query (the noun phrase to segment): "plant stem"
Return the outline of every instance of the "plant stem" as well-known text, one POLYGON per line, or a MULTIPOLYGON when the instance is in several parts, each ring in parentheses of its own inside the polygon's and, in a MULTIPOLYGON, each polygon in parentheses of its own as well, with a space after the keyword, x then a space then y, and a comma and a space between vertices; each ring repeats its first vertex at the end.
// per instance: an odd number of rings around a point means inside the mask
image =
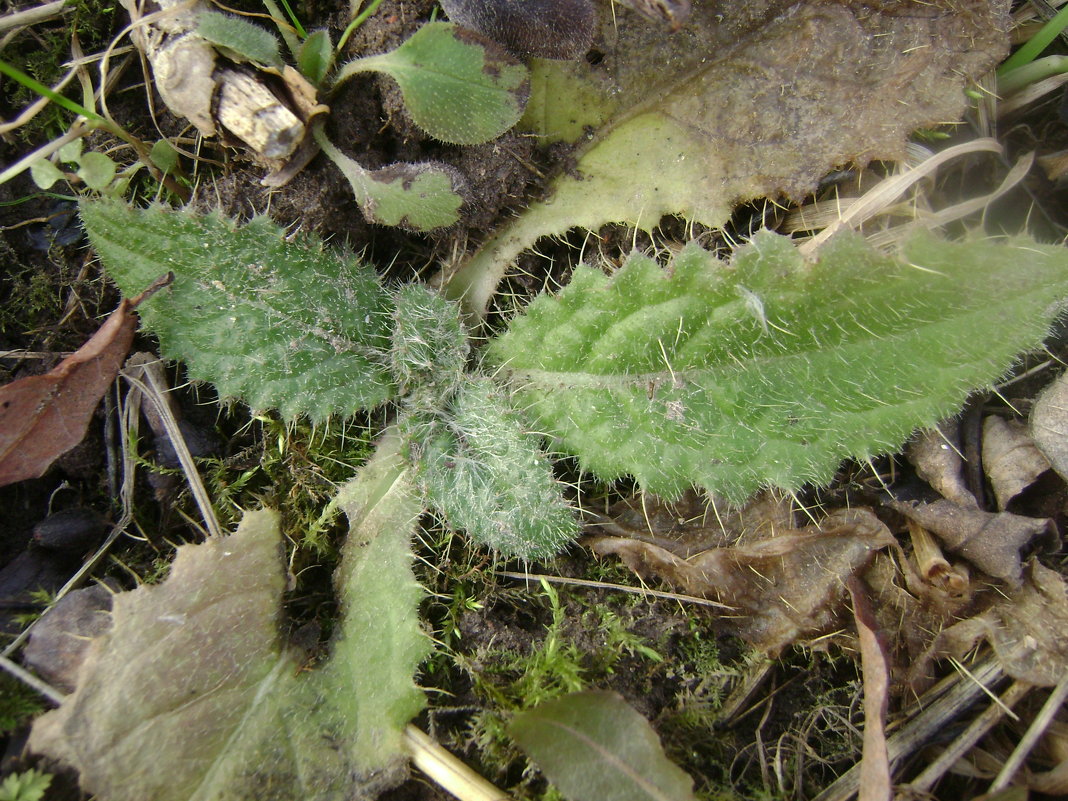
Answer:
POLYGON ((377 10, 383 0, 372 0, 369 6, 358 14, 350 23, 342 35, 335 49, 336 54, 340 54, 350 35, 377 10))
POLYGON ((999 77, 1015 69, 1031 62, 1068 26, 1068 5, 1066 5, 1033 36, 1014 53, 998 68, 997 73, 999 77))
POLYGON ((262 0, 263 4, 276 23, 281 35, 293 57, 297 58, 301 40, 306 38, 307 34, 293 14, 286 0, 282 0, 291 24, 296 31, 296 35, 284 25, 280 24, 283 17, 281 10, 273 0, 262 0))
POLYGON ((86 108, 80 104, 54 91, 49 87, 42 84, 20 70, 0 59, 0 74, 3 74, 41 96, 46 98, 60 106, 91 121, 95 124, 110 127, 105 119, 97 113, 86 108))
POLYGON ((1028 86, 1051 76, 1068 72, 1068 56, 1060 55, 1051 55, 1031 62, 1005 72, 999 71, 997 77, 997 93, 1003 98, 1019 91, 1028 86))

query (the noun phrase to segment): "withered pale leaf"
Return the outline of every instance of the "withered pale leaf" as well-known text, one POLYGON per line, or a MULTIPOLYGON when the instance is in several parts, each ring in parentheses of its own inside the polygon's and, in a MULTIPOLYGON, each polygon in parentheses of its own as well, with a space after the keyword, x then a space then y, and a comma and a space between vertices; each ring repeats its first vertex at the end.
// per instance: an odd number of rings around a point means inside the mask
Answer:
POLYGON ((596 554, 620 556, 639 576, 662 578, 685 593, 713 599, 737 609, 737 614, 723 619, 726 626, 750 642, 766 651, 777 651, 800 638, 825 632, 836 625, 844 597, 846 579, 867 564, 876 551, 895 542, 889 531, 869 510, 853 509, 832 513, 817 526, 780 533, 763 540, 724 548, 713 548, 686 560, 652 543, 607 537, 593 538, 590 543, 596 554))
POLYGON ((982 459, 984 470, 997 498, 998 508, 1003 510, 1011 500, 1029 486, 1043 473, 1050 469, 1049 461, 1036 446, 1025 425, 1015 420, 1006 421, 994 414, 984 418, 982 459))
POLYGON ((906 450, 908 458, 919 476, 947 499, 962 506, 978 507, 975 498, 965 485, 962 474, 964 462, 961 454, 957 420, 947 420, 937 427, 918 432, 909 443, 906 450))
POLYGON ((963 658, 981 638, 987 640, 994 649, 1005 672, 1018 680, 1041 686, 1052 686, 1058 683, 1068 670, 1068 640, 1064 637, 1068 628, 1068 593, 1063 577, 1034 560, 1029 564, 1021 588, 1000 599, 995 605, 980 615, 962 621, 942 631, 932 645, 928 655, 935 657, 947 655, 963 658))
POLYGON ((1031 433, 1037 446, 1048 459, 1057 473, 1068 481, 1068 373, 1064 373, 1038 396, 1032 410, 1030 422, 1031 433))
POLYGON ((1018 585, 1022 570, 1020 553, 1034 538, 1050 530, 1053 521, 1021 516, 1006 512, 992 513, 972 508, 964 508, 944 499, 928 504, 893 501, 886 502, 888 506, 936 535, 948 549, 966 559, 988 575, 1018 585))
POLYGON ((573 166, 555 179, 545 200, 535 202, 499 231, 448 282, 447 292, 480 315, 508 266, 540 237, 619 222, 651 230, 664 215, 673 214, 714 227, 723 225, 735 203, 761 197, 804 196, 830 170, 846 163, 903 157, 906 138, 917 127, 958 118, 964 109, 966 85, 996 64, 1007 50, 1008 0, 867 1, 711 0, 694 5, 688 23, 673 34, 651 25, 619 23, 604 13, 596 65, 585 61, 536 63, 525 123, 538 136, 579 142, 573 166))
POLYGON ((46 374, 19 379, 0 388, 0 486, 43 475, 53 461, 82 440, 98 403, 114 379, 131 344, 137 324, 133 301, 124 300, 89 341, 46 374))

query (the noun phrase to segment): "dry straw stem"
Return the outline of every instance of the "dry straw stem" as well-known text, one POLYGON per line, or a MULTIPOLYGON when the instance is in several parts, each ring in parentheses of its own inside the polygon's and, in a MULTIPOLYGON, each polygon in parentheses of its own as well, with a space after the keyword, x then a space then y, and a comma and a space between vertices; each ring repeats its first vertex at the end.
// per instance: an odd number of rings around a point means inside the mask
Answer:
MULTIPOLYGON (((887 741, 888 758, 892 766, 899 765, 903 758, 927 744, 936 734, 943 730, 964 711, 968 710, 981 694, 990 694, 990 687, 1003 679, 1005 675, 993 656, 989 656, 968 675, 956 675, 949 681, 938 685, 926 694, 921 711, 902 725, 887 741), (932 699, 926 697, 941 693, 932 699)), ((813 801, 847 801, 858 792, 860 776, 859 764, 854 766, 818 795, 813 801)))
POLYGON ((54 704, 60 705, 66 696, 16 663, 3 656, 0 656, 0 668, 45 697, 54 704))
POLYGON ((1050 725, 1068 696, 1068 674, 1062 676, 1049 697, 989 788, 988 794, 993 794, 1007 787, 1022 765, 1024 761, 1045 731, 1050 725))
POLYGON ((637 587, 613 583, 578 579, 553 575, 535 574, 520 572, 498 571, 496 575, 532 583, 536 583, 543 580, 547 582, 600 589, 611 589, 628 593, 713 607, 728 611, 738 611, 735 607, 709 599, 696 596, 655 590, 645 587, 637 587))
POLYGON ((1004 99, 999 100, 996 107, 996 118, 1001 120, 1030 106, 1044 97, 1058 90, 1068 82, 1068 74, 1061 73, 1030 84, 1026 87, 1009 95, 1004 99))
POLYGON ((152 403, 174 448, 194 498, 202 515, 209 533, 213 537, 223 537, 224 533, 213 509, 210 497, 202 481, 174 414, 166 394, 171 390, 167 387, 160 360, 156 360, 147 364, 138 364, 123 371, 123 376, 130 384, 152 403))
POLYGON ((798 249, 804 256, 810 256, 837 232, 858 227, 866 221, 881 213, 917 182, 933 174, 945 163, 959 156, 979 152, 1003 153, 1002 147, 995 139, 982 138, 948 148, 913 168, 887 178, 841 211, 838 218, 817 235, 800 245, 798 249))
POLYGON ((927 794, 936 783, 953 767, 956 762, 967 754, 979 740, 1007 715, 1006 710, 1011 709, 1033 686, 1025 682, 1016 681, 1000 697, 997 703, 993 703, 977 717, 971 723, 939 756, 926 767, 920 775, 906 786, 917 797, 927 794))
POLYGON ((73 10, 68 0, 54 0, 54 1, 0 16, 0 32, 16 30, 50 20, 61 15, 67 7, 73 10))
POLYGON ((511 801, 511 797, 478 774, 460 760, 415 726, 409 724, 405 729, 404 742, 414 765, 445 790, 462 801, 511 801))

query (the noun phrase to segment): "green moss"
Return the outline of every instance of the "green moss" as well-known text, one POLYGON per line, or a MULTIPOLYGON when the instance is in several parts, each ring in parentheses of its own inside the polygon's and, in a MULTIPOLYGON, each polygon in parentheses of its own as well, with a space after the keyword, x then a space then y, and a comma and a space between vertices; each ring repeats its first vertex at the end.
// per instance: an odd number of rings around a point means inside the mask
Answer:
POLYGON ((6 673, 0 673, 0 734, 6 734, 26 723, 46 709, 45 704, 39 695, 31 689, 6 673))

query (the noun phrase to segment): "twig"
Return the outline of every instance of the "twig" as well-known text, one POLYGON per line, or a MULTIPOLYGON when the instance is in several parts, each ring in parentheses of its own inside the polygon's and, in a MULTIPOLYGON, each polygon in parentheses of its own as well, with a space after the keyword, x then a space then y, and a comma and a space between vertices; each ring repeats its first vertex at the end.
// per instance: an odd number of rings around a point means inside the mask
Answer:
POLYGON ((1032 749, 1052 722, 1054 717, 1068 696, 1068 674, 1064 674, 1058 682, 1049 697, 991 785, 988 794, 992 794, 1006 788, 1032 749))
POLYGON ((637 587, 607 582, 592 581, 559 576, 505 571, 497 571, 496 575, 503 577, 526 581, 539 581, 543 580, 554 583, 594 588, 611 589, 641 595, 650 595, 657 598, 682 601, 713 607, 729 611, 737 611, 735 607, 708 599, 696 596, 660 591, 642 587, 637 587))
POLYGON ((997 703, 993 703, 981 714, 932 762, 911 782, 907 785, 907 789, 914 791, 917 798, 926 794, 944 774, 980 740, 992 727, 1006 716, 1005 709, 1010 708, 1032 689, 1032 685, 1017 680, 1004 692, 997 703))
POLYGON ((61 704, 66 696, 48 684, 6 657, 0 656, 0 668, 6 671, 20 681, 47 698, 57 706, 61 704))
POLYGON ((511 801, 511 797, 481 776, 415 726, 409 724, 404 730, 404 743, 415 766, 446 791, 462 801, 511 801))

